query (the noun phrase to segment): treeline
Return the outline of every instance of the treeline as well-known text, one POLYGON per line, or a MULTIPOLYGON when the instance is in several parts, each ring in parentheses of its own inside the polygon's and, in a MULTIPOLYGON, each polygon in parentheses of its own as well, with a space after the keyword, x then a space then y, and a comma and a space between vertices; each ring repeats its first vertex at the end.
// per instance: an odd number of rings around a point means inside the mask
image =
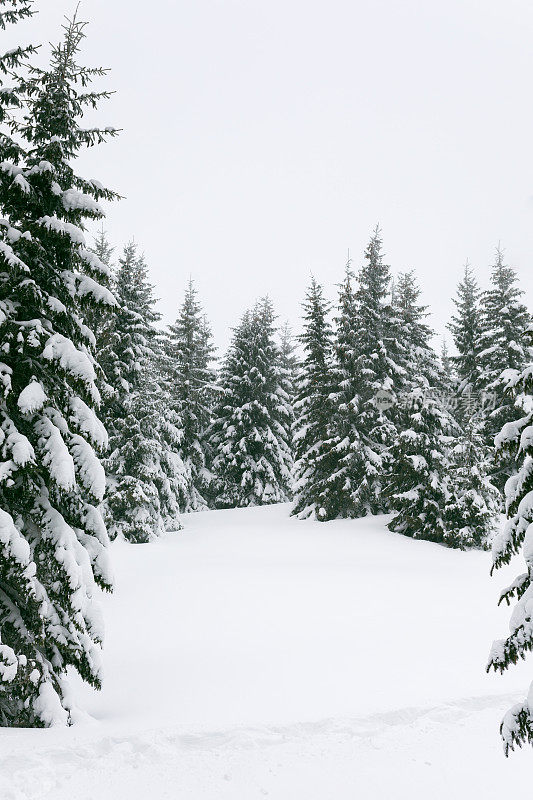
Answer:
POLYGON ((439 358, 432 346, 433 334, 427 324, 427 309, 420 302, 420 291, 413 271, 400 274, 394 283, 383 259, 381 233, 376 230, 366 251, 364 262, 355 277, 349 264, 340 289, 332 326, 322 288, 313 282, 305 304, 304 357, 295 410, 296 474, 294 513, 323 520, 393 512, 390 528, 412 536, 443 542, 458 547, 484 546, 490 538, 500 503, 497 491, 515 470, 514 458, 495 454, 494 438, 504 422, 520 418, 521 412, 507 392, 509 370, 521 370, 531 357, 523 337, 531 318, 522 302, 515 272, 505 264, 501 250, 497 250, 489 288, 481 292, 471 268, 467 266, 455 300, 456 312, 449 324, 457 353, 451 357, 444 346, 439 358), (389 401, 383 409, 380 396, 389 401))
MULTIPOLYGON (((143 258, 137 256, 133 244, 125 247, 112 287, 120 307, 109 310, 98 341, 96 359, 103 369, 110 399, 101 406, 104 422, 111 434, 111 451, 105 461, 109 485, 104 505, 109 529, 135 541, 146 541, 178 522, 177 511, 240 507, 293 500, 293 515, 323 521, 392 512, 391 530, 461 548, 486 546, 493 534, 504 483, 516 470, 515 457, 496 452, 493 442, 503 423, 519 419, 521 412, 507 390, 509 375, 528 364, 529 352, 523 336, 531 321, 514 273, 497 249, 489 288, 481 292, 471 268, 467 266, 455 300, 456 311, 449 325, 456 351, 451 357, 445 347, 437 354, 414 272, 400 273, 394 282, 383 259, 381 233, 375 230, 356 275, 348 263, 334 309, 325 299, 322 287, 312 280, 304 302, 303 333, 294 340, 287 326, 278 332, 271 302, 264 298, 242 316, 219 370, 214 369, 212 336, 191 281, 175 324, 163 332, 157 330, 154 301, 143 258)), ((109 248, 102 234, 95 252, 107 260, 109 248)))

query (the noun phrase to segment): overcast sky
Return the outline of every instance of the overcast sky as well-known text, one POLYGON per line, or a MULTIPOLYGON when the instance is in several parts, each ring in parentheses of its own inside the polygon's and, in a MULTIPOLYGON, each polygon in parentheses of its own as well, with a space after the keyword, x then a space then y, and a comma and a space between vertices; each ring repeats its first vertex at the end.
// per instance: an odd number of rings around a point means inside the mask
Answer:
MULTIPOLYGON (((85 62, 112 68, 107 83, 117 94, 100 109, 100 121, 124 129, 119 139, 83 157, 83 170, 119 191, 127 198, 109 210, 107 225, 111 239, 119 246, 133 235, 146 254, 166 322, 174 318, 189 274, 194 277, 220 346, 228 342, 229 328, 258 296, 270 294, 281 317, 296 324, 310 271, 327 286, 333 297, 349 250, 357 268, 374 225, 381 223, 387 260, 395 271, 416 269, 437 331, 442 332, 452 309, 451 298, 467 257, 485 285, 495 246, 500 239, 510 263, 517 269, 533 308, 533 4, 528 0, 194 0, 84 0, 80 16, 89 20, 85 62)), ((57 40, 62 15, 74 9, 72 0, 37 0, 38 18, 17 28, 17 39, 57 40)))

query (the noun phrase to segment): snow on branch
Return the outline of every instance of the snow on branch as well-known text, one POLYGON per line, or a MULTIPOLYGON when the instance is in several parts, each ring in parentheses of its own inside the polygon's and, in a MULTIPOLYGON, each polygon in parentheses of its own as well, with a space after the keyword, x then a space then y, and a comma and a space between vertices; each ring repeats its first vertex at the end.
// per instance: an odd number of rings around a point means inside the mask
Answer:
POLYGON ((74 244, 83 246, 86 244, 83 231, 76 225, 61 220, 56 217, 45 215, 37 220, 36 222, 49 230, 68 236, 74 244))
POLYGON ((62 202, 64 207, 67 211, 78 210, 86 211, 101 217, 105 216, 103 208, 89 195, 72 188, 63 192, 62 197, 62 202))
POLYGON ((100 395, 95 384, 96 376, 94 367, 87 353, 78 350, 71 341, 61 334, 57 333, 51 336, 47 341, 43 353, 43 357, 48 360, 58 362, 62 368, 76 378, 82 381, 86 386, 94 402, 100 403, 100 395))

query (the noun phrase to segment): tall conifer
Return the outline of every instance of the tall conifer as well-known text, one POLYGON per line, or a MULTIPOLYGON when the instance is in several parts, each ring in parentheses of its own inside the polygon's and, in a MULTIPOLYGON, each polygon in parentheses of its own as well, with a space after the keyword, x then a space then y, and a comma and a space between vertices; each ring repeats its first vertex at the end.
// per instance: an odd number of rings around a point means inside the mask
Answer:
POLYGON ((178 450, 184 466, 187 485, 184 511, 196 511, 206 507, 211 493, 211 477, 208 468, 209 454, 207 431, 210 425, 215 394, 215 373, 212 363, 215 354, 211 331, 197 298, 197 291, 191 279, 175 323, 169 328, 165 347, 171 405, 180 421, 181 435, 178 450))
MULTIPOLYGON (((520 417, 521 411, 514 406, 514 401, 505 390, 507 370, 522 370, 528 361, 528 352, 522 337, 532 319, 521 299, 523 292, 518 288, 516 272, 505 263, 502 250, 497 247, 495 261, 491 273, 491 288, 483 293, 481 300, 481 315, 482 331, 478 361, 479 373, 476 388, 483 401, 485 413, 482 430, 487 445, 493 448, 494 438, 504 423, 520 417)), ((490 468, 493 480, 502 491, 508 477, 516 468, 516 464, 501 454, 497 462, 492 458, 490 468)))
MULTIPOLYGON (((520 371, 509 371, 507 378, 507 389, 523 409, 523 416, 518 420, 513 419, 506 423, 496 438, 496 448, 520 463, 518 472, 510 477, 505 488, 507 520, 493 544, 493 570, 510 563, 513 556, 521 553, 525 561, 526 571, 518 576, 501 594, 499 602, 515 603, 510 620, 510 635, 505 639, 496 641, 492 648, 487 669, 502 672, 525 657, 533 648, 533 622, 532 615, 533 593, 533 550, 531 538, 533 525, 533 362, 520 371)), ((506 754, 516 746, 528 742, 533 745, 533 688, 530 688, 529 698, 513 706, 502 720, 501 731, 506 754)), ((529 327, 524 337, 525 347, 533 345, 533 327, 529 327)))
POLYGON ((294 430, 295 463, 294 468, 294 502, 292 514, 302 518, 313 517, 322 521, 336 517, 336 508, 330 506, 331 495, 329 488, 332 471, 331 449, 332 419, 334 411, 333 391, 332 354, 333 345, 331 324, 328 319, 329 306, 323 296, 323 290, 313 277, 303 305, 304 330, 300 337, 304 355, 297 383, 294 430))
POLYGON ((213 468, 216 491, 215 505, 221 508, 268 504, 287 500, 290 492, 292 457, 289 439, 290 406, 285 376, 281 367, 279 348, 275 340, 274 315, 270 301, 266 299, 257 304, 252 311, 246 312, 234 333, 233 339, 221 369, 219 398, 216 405, 210 435, 214 450, 213 468))
POLYGON ((154 309, 153 289, 149 284, 145 259, 137 254, 136 244, 130 242, 124 249, 115 281, 115 292, 118 304, 117 312, 109 322, 110 329, 103 338, 104 347, 98 356, 111 390, 106 396, 103 411, 109 434, 109 453, 105 461, 108 478, 106 516, 111 536, 122 534, 127 540, 138 543, 146 542, 168 529, 180 528, 179 516, 180 504, 184 503, 183 466, 177 452, 180 438, 180 422, 170 411, 168 390, 161 375, 162 367, 161 345, 154 324, 159 318, 154 309))
POLYGON ((397 401, 399 392, 405 384, 406 370, 402 363, 405 357, 398 335, 398 322, 396 313, 391 304, 391 285, 390 270, 383 260, 381 232, 377 227, 365 252, 365 260, 357 276, 357 289, 355 293, 356 327, 352 347, 355 354, 352 377, 357 394, 352 401, 357 408, 357 432, 363 444, 362 474, 358 476, 353 488, 353 516, 379 513, 387 510, 387 494, 383 491, 389 466, 389 448, 396 438, 397 432, 394 420, 395 412, 393 407, 384 411, 377 399, 384 393, 397 401))
POLYGON ((463 278, 458 286, 457 296, 453 301, 456 307, 456 312, 449 323, 448 328, 452 334, 457 351, 456 355, 451 356, 451 360, 456 370, 458 382, 457 392, 464 397, 467 405, 469 396, 474 390, 477 385, 480 372, 479 357, 482 346, 481 342, 482 332, 480 309, 480 290, 473 270, 468 262, 465 264, 463 278))
MULTIPOLYGON (((0 169, 0 338, 2 345, 0 424, 1 473, 0 504, 1 641, 0 646, 0 719, 2 725, 41 726, 70 720, 72 711, 65 681, 67 667, 75 668, 82 678, 98 689, 101 681, 100 648, 103 635, 95 585, 111 590, 112 578, 106 551, 107 533, 98 509, 105 487, 105 476, 97 454, 106 447, 106 433, 96 414, 100 400, 93 352, 95 337, 83 320, 96 304, 114 304, 113 297, 101 283, 108 275, 107 267, 85 246, 85 220, 104 216, 98 201, 116 196, 96 181, 82 179, 72 168, 80 149, 105 141, 115 130, 80 127, 83 111, 108 95, 86 89, 92 78, 104 75, 104 70, 80 67, 76 59, 84 36, 84 24, 75 19, 67 24, 62 42, 53 48, 49 69, 32 67, 26 79, 13 74, 30 50, 18 49, 0 59, 0 73, 9 75, 11 90, 0 93, 2 163, 0 169), (8 109, 17 105, 25 115, 14 120, 8 109)), ((0 28, 31 13, 31 3, 11 2, 12 10, 0 12, 0 28)))

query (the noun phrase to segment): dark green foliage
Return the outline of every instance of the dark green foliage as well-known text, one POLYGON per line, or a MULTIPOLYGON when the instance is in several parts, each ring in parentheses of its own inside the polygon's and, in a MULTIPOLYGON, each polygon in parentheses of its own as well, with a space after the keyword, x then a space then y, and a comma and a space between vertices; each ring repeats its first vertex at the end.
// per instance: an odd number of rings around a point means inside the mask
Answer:
POLYGON ((427 395, 427 388, 417 388, 407 395, 399 409, 398 418, 401 429, 397 438, 391 449, 392 467, 388 489, 391 505, 394 515, 389 524, 390 530, 409 536, 437 542, 448 542, 450 535, 446 513, 450 495, 450 464, 445 438, 450 434, 451 420, 434 399, 427 395))
POLYGON ((473 414, 459 425, 453 439, 450 486, 450 496, 446 509, 446 516, 449 533, 447 541, 451 546, 465 549, 473 547, 484 548, 488 547, 494 535, 499 503, 499 494, 489 479, 487 465, 491 450, 485 445, 482 433, 482 415, 473 414))
POLYGON ((457 392, 467 399, 476 386, 480 374, 479 355, 481 348, 482 328, 480 310, 480 290, 473 271, 468 262, 465 266, 463 280, 458 284, 457 297, 453 300, 457 310, 448 327, 452 334, 457 351, 456 355, 449 357, 456 370, 458 383, 457 392))
POLYGON ((396 438, 395 409, 381 410, 376 397, 385 393, 396 401, 398 390, 404 387, 406 373, 402 361, 405 355, 398 337, 398 321, 391 303, 390 290, 390 269, 383 261, 381 233, 377 227, 365 252, 365 261, 358 274, 351 323, 354 327, 349 349, 352 353, 350 367, 344 370, 352 383, 350 391, 352 405, 358 414, 354 428, 362 444, 361 456, 357 455, 357 460, 361 467, 351 480, 352 486, 352 498, 350 516, 356 517, 387 511, 386 495, 383 490, 389 466, 389 448, 396 438))
MULTIPOLYGON (((528 361, 528 352, 522 337, 532 318, 521 301, 523 293, 517 286, 517 277, 515 271, 504 263, 503 252, 499 247, 496 252, 496 258, 491 274, 491 288, 482 294, 481 309, 482 332, 479 357, 479 376, 475 387, 478 396, 482 398, 485 414, 483 432, 486 444, 493 448, 495 437, 505 422, 519 419, 521 412, 515 406, 513 397, 505 390, 508 370, 522 370, 528 361)), ((489 467, 495 485, 502 491, 507 479, 516 469, 516 463, 511 459, 502 456, 498 459, 492 458, 489 467)))
MULTIPOLYGON (((533 595, 533 550, 530 542, 533 518, 533 364, 529 363, 523 370, 507 372, 507 389, 522 409, 522 417, 516 421, 514 412, 510 421, 505 424, 496 438, 496 449, 506 457, 515 459, 519 465, 519 471, 510 477, 505 487, 507 520, 501 532, 495 539, 493 545, 493 570, 510 563, 512 557, 521 552, 525 560, 527 571, 519 576, 501 595, 500 602, 504 600, 509 604, 514 597, 516 601, 510 621, 510 634, 506 639, 497 641, 493 644, 487 668, 502 672, 525 657, 533 647, 533 623, 531 615, 531 599, 533 595)), ((533 741, 533 719, 528 701, 512 707, 503 719, 501 730, 506 754, 517 745, 533 741)), ((523 339, 525 347, 533 345, 533 329, 530 325, 523 339)))
POLYGON ((323 444, 324 463, 330 471, 324 486, 321 507, 327 511, 323 519, 358 516, 362 494, 366 493, 366 481, 365 448, 361 437, 360 402, 361 378, 358 362, 360 354, 357 332, 359 322, 351 264, 347 262, 344 280, 340 286, 333 350, 334 356, 330 374, 331 396, 327 399, 331 406, 330 432, 323 444))
POLYGON ((118 306, 101 338, 103 345, 99 358, 109 389, 106 395, 103 412, 109 435, 109 454, 105 461, 108 483, 105 511, 110 534, 113 538, 120 533, 129 541, 137 543, 147 542, 167 529, 179 528, 179 505, 184 502, 183 466, 178 454, 180 438, 180 421, 171 410, 167 387, 161 376, 163 353, 154 323, 159 319, 154 309, 153 289, 149 282, 144 257, 138 255, 135 243, 129 243, 124 249, 114 284, 118 306))
POLYGON ((219 508, 240 507, 287 501, 290 491, 292 456, 290 445, 290 409, 287 381, 281 365, 279 348, 275 340, 274 314, 270 301, 266 299, 257 304, 253 310, 246 313, 236 329, 221 371, 219 398, 216 405, 210 436, 214 452, 213 467, 216 491, 215 505, 219 508))
POLYGON ((210 425, 215 393, 215 374, 212 364, 214 353, 211 330, 197 299, 197 292, 191 279, 176 321, 169 329, 165 344, 167 375, 171 405, 180 421, 181 435, 178 450, 184 466, 186 485, 184 511, 195 511, 206 507, 211 493, 211 476, 208 468, 209 454, 206 433, 210 425))
MULTIPOLYGON (((113 581, 106 555, 107 533, 98 509, 106 482, 97 454, 106 447, 106 434, 96 415, 99 399, 93 353, 95 339, 83 319, 98 304, 113 305, 113 297, 101 284, 107 273, 105 265, 85 247, 84 221, 104 216, 97 200, 116 196, 96 182, 81 179, 72 167, 79 151, 114 134, 115 130, 83 129, 79 121, 86 106, 94 107, 106 93, 91 93, 86 89, 92 78, 105 72, 81 67, 75 61, 84 35, 84 25, 75 20, 67 24, 62 43, 53 48, 49 69, 18 70, 33 48, 19 49, 0 60, 0 73, 8 74, 10 90, 0 94, 1 149, 0 188, 0 336, 2 351, 0 421, 1 480, 0 485, 0 718, 3 725, 41 726, 70 720, 70 706, 66 696, 65 671, 71 666, 94 687, 100 687, 101 618, 94 599, 96 584, 109 590, 113 581), (21 112, 15 119, 11 114, 13 107, 21 112)), ((10 2, 11 10, 0 12, 0 27, 32 12, 30 3, 10 2)))
POLYGON ((403 368, 404 372, 396 382, 402 390, 415 387, 423 381, 429 386, 435 387, 439 384, 440 368, 437 357, 431 343, 434 333, 426 322, 428 314, 427 306, 420 304, 421 291, 418 285, 414 271, 400 273, 395 284, 393 308, 395 318, 394 322, 396 329, 396 346, 397 358, 403 368))
POLYGON ((330 441, 331 435, 331 422, 334 413, 332 363, 332 332, 328 317, 328 305, 324 299, 322 288, 313 278, 304 303, 304 330, 300 338, 304 353, 297 384, 294 431, 295 465, 294 503, 292 514, 304 518, 312 516, 322 521, 335 517, 335 509, 328 506, 331 495, 329 486, 332 470, 330 441))

